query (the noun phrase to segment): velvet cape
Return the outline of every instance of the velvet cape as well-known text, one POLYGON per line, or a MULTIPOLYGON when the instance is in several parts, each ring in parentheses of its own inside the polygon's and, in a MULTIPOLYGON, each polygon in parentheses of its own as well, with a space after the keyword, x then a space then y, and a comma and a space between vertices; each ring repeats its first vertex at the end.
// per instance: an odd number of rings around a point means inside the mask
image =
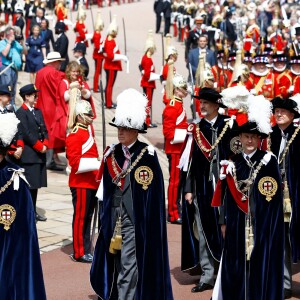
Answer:
MULTIPOLYGON (((128 176, 130 176, 130 186, 132 191, 133 207, 133 213, 135 224, 136 254, 138 273, 138 279, 135 300, 145 300, 149 299, 172 300, 173 298, 170 275, 167 240, 164 186, 162 173, 156 153, 150 155, 147 150, 141 159, 128 176), (135 170, 141 166, 148 166, 153 172, 153 179, 147 190, 143 189, 141 184, 137 183, 134 176, 135 170)), ((90 274, 91 285, 97 294, 102 299, 113 299, 110 294, 116 294, 117 273, 115 269, 114 260, 114 255, 109 252, 110 241, 113 234, 114 226, 111 213, 112 209, 112 198, 116 185, 112 183, 112 179, 108 172, 107 163, 105 163, 103 177, 104 192, 103 199, 103 208, 101 214, 101 227, 95 249, 93 261, 90 274)), ((130 161, 134 162, 137 156, 147 145, 138 141, 129 149, 133 155, 130 161)), ((125 161, 121 144, 115 146, 115 157, 120 167, 125 161)))
MULTIPOLYGON (((200 214, 200 217, 207 243, 210 251, 215 260, 219 261, 221 257, 222 247, 222 240, 219 222, 219 213, 218 208, 211 207, 211 203, 214 191, 212 181, 209 181, 210 169, 210 163, 203 153, 200 149, 196 141, 196 135, 194 132, 190 158, 190 174, 192 191, 189 191, 184 188, 183 193, 192 192, 194 197, 196 196, 200 214)), ((182 245, 181 270, 186 270, 197 266, 199 262, 199 241, 194 237, 193 225, 195 220, 194 215, 195 206, 188 204, 183 195, 182 208, 182 245)), ((232 134, 229 127, 218 145, 219 155, 219 160, 228 159, 231 152, 229 144, 232 134)), ((212 142, 212 135, 211 124, 203 119, 199 122, 200 130, 211 145, 212 142)), ((225 125, 224 120, 229 118, 219 114, 213 127, 217 129, 218 137, 225 125)), ((182 178, 186 177, 183 173, 182 178)))
MULTIPOLYGON (((13 182, 0 196, 0 205, 9 204, 16 210, 16 217, 9 230, 4 230, 4 225, 0 223, 0 298, 3 300, 42 300, 46 299, 39 249, 35 218, 35 214, 30 193, 27 184, 20 177, 19 184, 19 190, 15 191, 13 187, 13 182)), ((19 169, 19 167, 4 160, 0 163, 0 186, 3 187, 10 179, 13 173, 9 168, 19 169)))
MULTIPOLYGON (((242 300, 246 299, 245 292, 246 288, 249 294, 247 299, 252 300, 279 300, 283 299, 283 273, 284 251, 284 229, 281 178, 276 158, 272 156, 268 164, 262 167, 255 180, 253 186, 251 200, 251 210, 254 239, 254 245, 249 264, 249 280, 246 284, 246 269, 245 226, 246 214, 239 209, 229 190, 226 186, 226 180, 222 180, 222 190, 226 191, 223 198, 224 199, 226 232, 222 260, 219 272, 221 272, 221 287, 224 300, 242 300), (258 181, 265 176, 269 176, 274 178, 278 185, 277 190, 271 201, 266 201, 266 196, 262 195, 258 189, 258 181)), ((250 170, 241 152, 232 159, 236 168, 237 180, 243 180, 249 177, 250 170)), ((266 152, 257 150, 251 159, 252 163, 257 162, 254 168, 258 165, 266 152)))
MULTIPOLYGON (((290 237, 292 253, 292 257, 293 263, 297 263, 300 259, 300 195, 300 172, 299 174, 300 166, 300 131, 290 146, 286 156, 285 162, 287 167, 287 172, 286 174, 288 183, 290 199, 291 199, 292 211, 290 223, 290 237)), ((273 127, 273 131, 271 134, 271 149, 274 154, 278 157, 280 147, 281 139, 281 131, 277 125, 273 127)), ((284 134, 288 134, 288 141, 289 141, 296 129, 295 125, 292 123, 284 130, 284 134)))

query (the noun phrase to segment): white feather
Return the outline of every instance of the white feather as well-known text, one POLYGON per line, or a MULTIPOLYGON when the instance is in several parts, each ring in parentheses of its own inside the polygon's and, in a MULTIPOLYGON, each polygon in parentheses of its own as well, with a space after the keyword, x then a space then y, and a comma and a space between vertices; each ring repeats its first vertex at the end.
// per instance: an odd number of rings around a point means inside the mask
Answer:
POLYGON ((265 99, 263 95, 256 96, 250 95, 248 98, 248 118, 250 122, 255 122, 257 125, 258 130, 263 133, 268 134, 273 131, 272 130, 270 120, 272 113, 272 106, 271 102, 265 99))
POLYGON ((142 131, 146 116, 146 106, 148 101, 146 97, 135 89, 130 88, 124 91, 118 95, 117 100, 117 107, 115 115, 115 119, 114 123, 118 126, 138 129, 142 131))
POLYGON ((0 114, 0 139, 2 142, 4 146, 9 146, 18 130, 18 125, 20 122, 14 113, 8 113, 4 114, 0 114))
POLYGON ((225 89, 221 92, 223 104, 232 109, 239 109, 244 108, 247 102, 247 99, 250 93, 249 92, 246 88, 245 86, 236 86, 225 89))
POLYGON ((297 103, 298 110, 300 111, 300 94, 298 93, 296 94, 289 98, 293 100, 297 103))

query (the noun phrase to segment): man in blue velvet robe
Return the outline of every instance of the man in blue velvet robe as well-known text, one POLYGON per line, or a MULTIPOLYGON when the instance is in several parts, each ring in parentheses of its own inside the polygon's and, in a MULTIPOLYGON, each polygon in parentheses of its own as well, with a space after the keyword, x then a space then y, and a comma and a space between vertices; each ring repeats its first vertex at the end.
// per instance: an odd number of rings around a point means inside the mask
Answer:
POLYGON ((102 201, 101 228, 95 249, 90 278, 92 286, 100 299, 153 300, 153 299, 168 300, 173 300, 170 276, 167 241, 166 220, 163 175, 154 148, 138 140, 138 132, 144 133, 146 129, 144 121, 146 116, 145 111, 147 100, 143 95, 133 89, 129 89, 120 94, 117 99, 118 103, 115 117, 110 124, 118 128, 118 138, 120 143, 111 146, 106 149, 99 173, 101 181, 98 196, 102 201))
POLYGON ((283 299, 283 267, 284 245, 284 230, 281 179, 276 158, 271 153, 257 149, 259 138, 268 136, 258 130, 256 123, 248 122, 239 128, 239 138, 242 145, 243 151, 233 157, 231 161, 223 161, 220 176, 212 203, 213 207, 223 205, 224 215, 222 230, 224 238, 224 245, 222 257, 212 299, 234 300, 279 300, 283 299))
POLYGON ((202 271, 201 277, 199 282, 196 286, 192 288, 191 292, 201 292, 208 289, 212 289, 214 284, 215 262, 220 260, 222 248, 222 242, 221 229, 219 223, 219 213, 218 209, 211 207, 211 201, 213 196, 215 185, 218 179, 219 173, 218 168, 220 160, 228 159, 231 151, 230 146, 234 149, 234 141, 232 141, 231 127, 233 126, 233 120, 226 116, 220 115, 218 112, 219 107, 225 107, 221 101, 221 95, 213 89, 207 88, 202 88, 198 97, 201 101, 200 107, 203 117, 198 124, 190 124, 188 128, 189 135, 184 146, 185 149, 182 154, 180 167, 186 172, 186 180, 184 186, 184 196, 182 214, 182 253, 181 270, 187 270, 193 268, 200 264, 202 271), (182 161, 188 161, 188 167, 186 171, 186 162, 182 161))
POLYGON ((300 150, 300 142, 299 125, 294 124, 293 120, 300 117, 298 103, 291 99, 282 99, 278 97, 272 101, 276 123, 270 136, 271 140, 271 150, 277 158, 280 168, 283 184, 283 199, 285 230, 285 257, 284 280, 284 293, 285 299, 291 298, 292 294, 292 263, 297 263, 300 259, 300 206, 299 202, 300 188, 299 181, 300 183, 300 160, 299 156, 300 150))
POLYGON ((0 114, 0 214, 0 299, 7 300, 45 300, 46 298, 39 249, 37 233, 35 221, 35 214, 27 182, 24 175, 24 170, 13 164, 6 161, 5 155, 13 138, 17 131, 18 120, 14 114, 0 114))

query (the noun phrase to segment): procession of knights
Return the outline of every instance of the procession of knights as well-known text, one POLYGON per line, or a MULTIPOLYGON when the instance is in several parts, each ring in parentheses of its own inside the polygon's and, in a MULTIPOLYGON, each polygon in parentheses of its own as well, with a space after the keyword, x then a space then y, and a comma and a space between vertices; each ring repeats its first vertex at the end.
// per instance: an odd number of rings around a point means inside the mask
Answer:
POLYGON ((300 292, 295 278, 300 255, 300 1, 291 0, 151 0, 151 11, 141 10, 141 14, 152 15, 153 23, 141 34, 144 38, 142 48, 139 41, 127 43, 131 30, 117 8, 125 6, 128 13, 145 0, 0 0, 0 300, 50 300, 43 258, 40 253, 39 225, 52 222, 52 215, 40 210, 42 189, 49 189, 49 178, 65 177, 68 199, 71 209, 69 263, 89 269, 87 279, 94 294, 84 299, 165 300, 192 298, 219 300, 269 300, 298 299, 300 292), (187 285, 179 276, 184 276, 191 286, 187 285), (109 22, 102 16, 109 11, 109 22), (108 146, 106 139, 115 141, 108 146))

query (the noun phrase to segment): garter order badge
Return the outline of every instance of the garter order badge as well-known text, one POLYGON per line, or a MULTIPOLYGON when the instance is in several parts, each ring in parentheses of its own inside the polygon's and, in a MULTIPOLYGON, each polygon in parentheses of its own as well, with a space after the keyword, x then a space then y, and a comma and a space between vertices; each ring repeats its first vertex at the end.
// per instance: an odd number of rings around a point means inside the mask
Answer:
POLYGON ((153 173, 151 169, 149 167, 145 166, 140 166, 142 167, 137 168, 134 175, 137 182, 143 186, 141 187, 145 190, 147 190, 149 185, 150 185, 153 179, 153 173))
POLYGON ((278 185, 275 179, 271 177, 264 177, 260 179, 258 184, 258 188, 261 194, 266 196, 266 200, 269 201, 271 201, 273 196, 274 196, 278 188, 278 185))
POLYGON ((242 145, 240 141, 238 136, 235 137, 230 140, 230 148, 233 153, 236 154, 240 153, 242 150, 242 145))
POLYGON ((16 216, 16 212, 14 208, 11 206, 7 204, 5 204, 0 206, 0 224, 3 224, 5 230, 9 230, 11 225, 14 221, 16 216))

